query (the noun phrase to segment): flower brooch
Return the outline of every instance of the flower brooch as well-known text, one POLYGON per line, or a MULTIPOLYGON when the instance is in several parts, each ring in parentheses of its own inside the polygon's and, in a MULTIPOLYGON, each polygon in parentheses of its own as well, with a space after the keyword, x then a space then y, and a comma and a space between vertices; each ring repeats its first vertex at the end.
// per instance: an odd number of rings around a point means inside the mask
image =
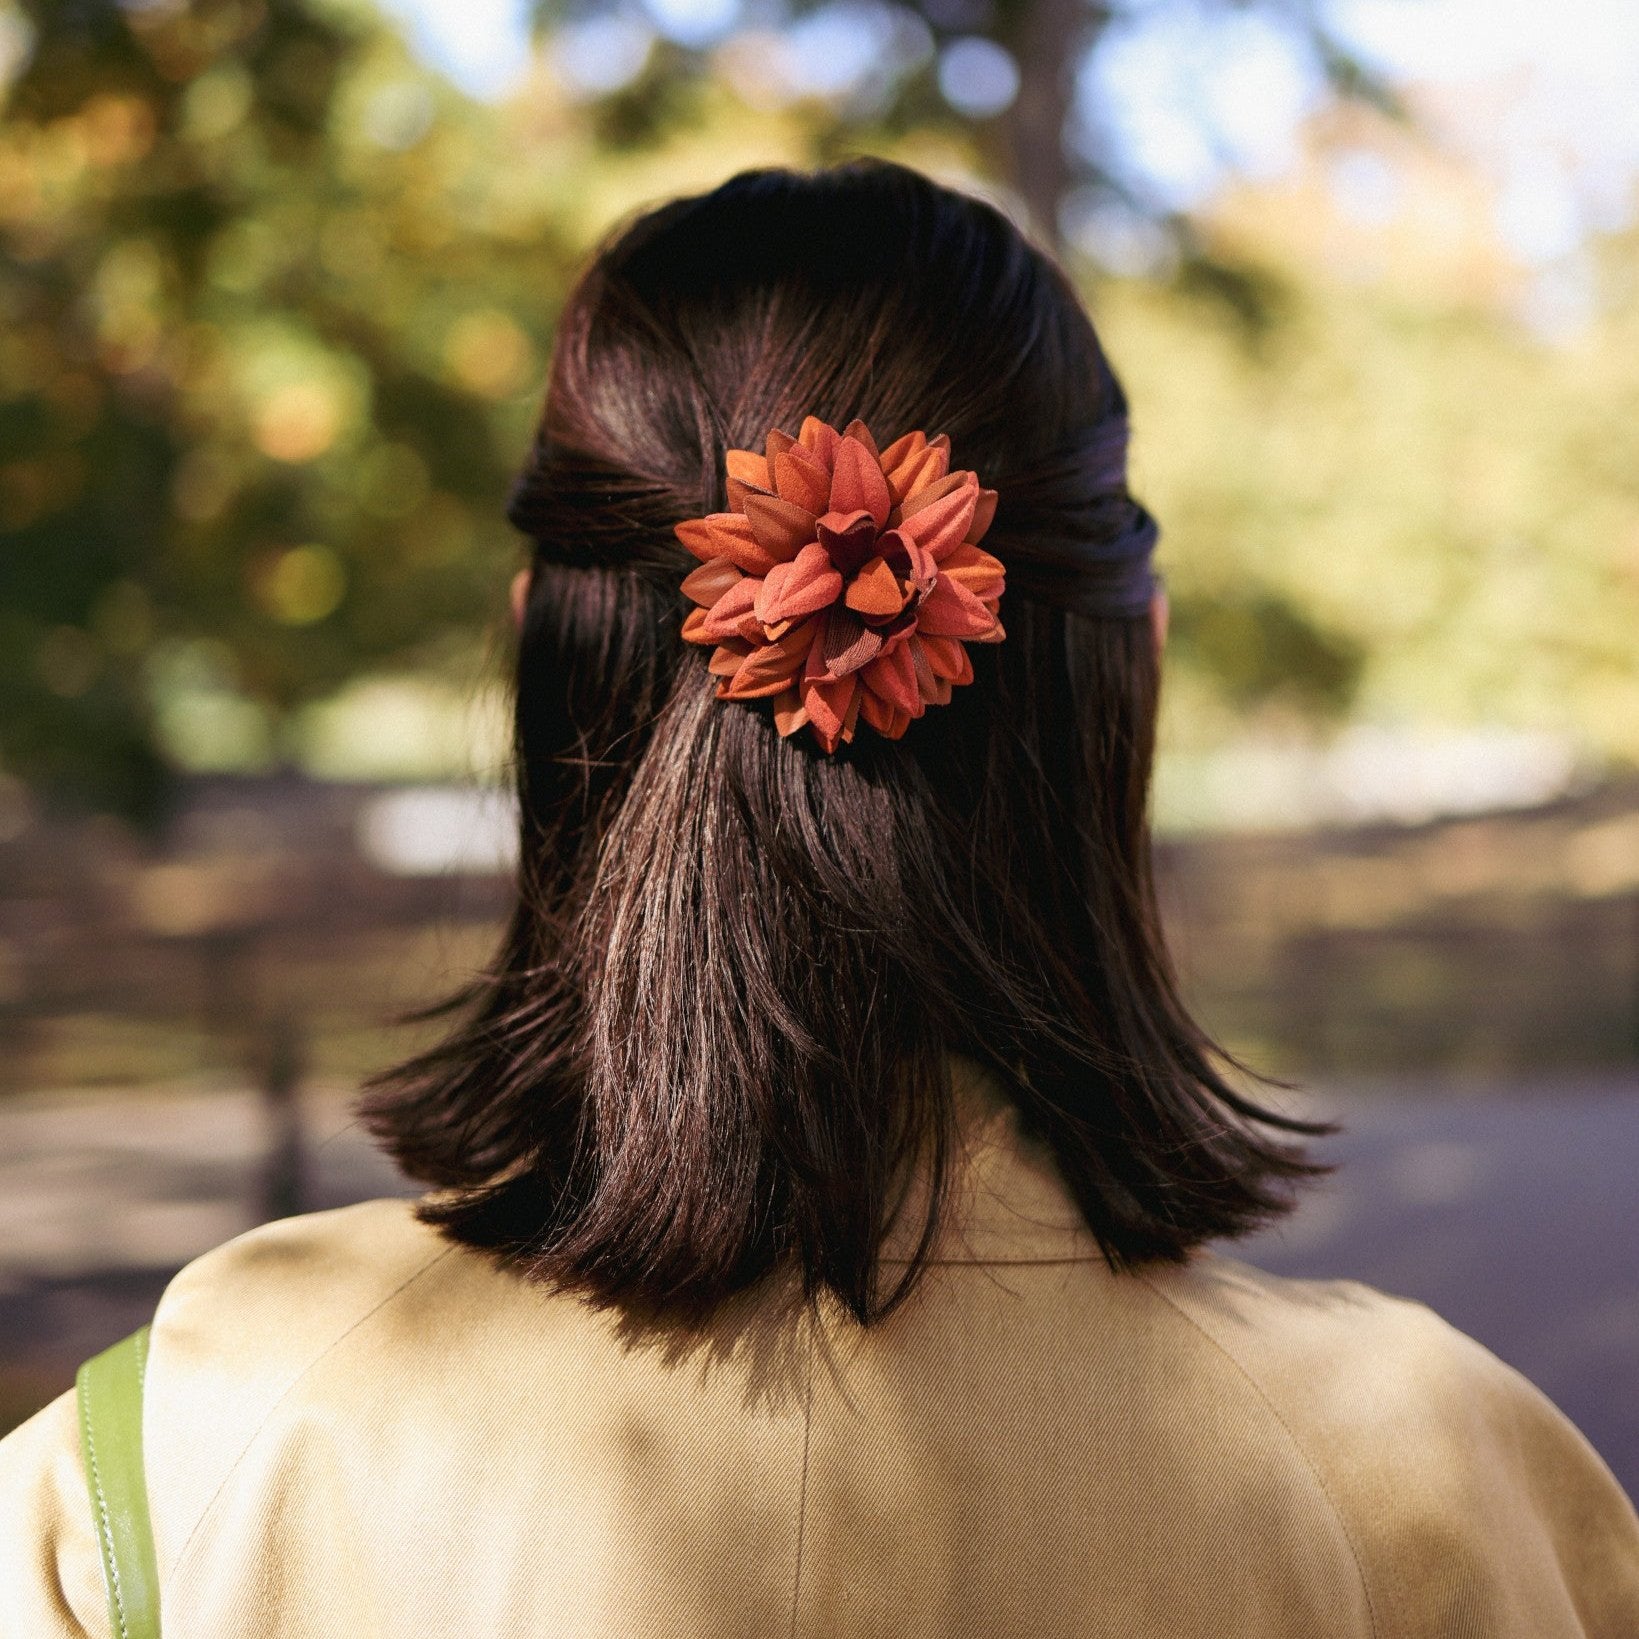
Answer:
POLYGON ((675 535, 702 564, 683 579, 682 590, 694 604, 681 629, 685 640, 715 648, 709 664, 721 700, 771 699, 778 732, 788 736, 806 725, 827 754, 852 738, 860 717, 886 738, 899 738, 928 705, 948 703, 953 689, 974 677, 965 642, 999 642, 1005 634, 996 612, 1004 586, 1003 563, 978 546, 994 515, 997 492, 981 487, 974 471, 949 471, 949 440, 911 431, 880 451, 863 422, 855 420, 842 432, 810 415, 795 438, 776 430, 767 435, 765 453, 731 449, 726 457, 729 510, 677 524, 675 535))

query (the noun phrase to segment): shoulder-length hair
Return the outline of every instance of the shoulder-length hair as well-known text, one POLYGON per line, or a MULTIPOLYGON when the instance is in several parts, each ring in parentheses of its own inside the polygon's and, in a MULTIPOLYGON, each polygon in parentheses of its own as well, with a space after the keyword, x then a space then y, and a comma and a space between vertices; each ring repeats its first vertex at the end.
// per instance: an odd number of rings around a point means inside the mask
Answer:
POLYGON ((760 170, 644 214, 597 253, 563 311, 539 430, 509 514, 535 541, 516 665, 515 744, 522 838, 516 906, 494 961, 480 979, 428 1014, 453 1020, 445 1040, 367 1083, 363 1118, 409 1175, 436 1188, 418 1210, 447 1236, 590 1299, 697 1323, 772 1270, 796 1271, 808 1302, 828 1290, 865 1324, 891 1311, 916 1285, 945 1216, 955 1136, 947 1055, 961 1052, 993 1070, 1029 1131, 1044 1139, 1111 1267, 1182 1258, 1209 1238, 1237 1236, 1287 1210, 1294 1180, 1322 1170, 1272 1131, 1322 1132, 1243 1097, 1174 987, 1152 888, 1146 813, 1158 690, 1143 512, 1127 491, 1120 459, 1127 405, 1083 309, 1063 274, 994 209, 893 164, 860 162, 815 174, 760 170), (918 428, 949 434, 953 462, 1000 492, 987 547, 1008 565, 1004 641, 971 649, 975 680, 892 741, 864 729, 834 756, 777 731, 766 706, 719 702, 703 649, 681 640, 683 554, 672 525, 725 507, 724 457, 812 414, 839 427, 859 416, 882 439, 918 428), (909 1195, 916 1160, 928 1167, 921 1234, 892 1291, 882 1291, 881 1241, 909 1195))

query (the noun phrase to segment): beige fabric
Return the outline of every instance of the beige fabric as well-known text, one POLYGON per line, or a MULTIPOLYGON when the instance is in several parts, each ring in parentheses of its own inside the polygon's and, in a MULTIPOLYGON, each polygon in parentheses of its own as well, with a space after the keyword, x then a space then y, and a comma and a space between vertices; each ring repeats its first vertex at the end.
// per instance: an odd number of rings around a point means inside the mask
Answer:
MULTIPOLYGON (((1526 1380, 1424 1308, 1352 1283, 1282 1281, 1231 1259, 1203 1254, 1185 1268, 1114 1276, 1098 1257, 1046 1153, 1024 1137, 993 1088, 967 1074, 960 1099, 972 1150, 968 1212, 919 1297, 869 1332, 830 1310, 819 1327, 783 1316, 770 1293, 738 1303, 706 1346, 687 1348, 511 1278, 418 1225, 405 1202, 381 1201, 265 1226, 199 1259, 172 1282, 155 1321, 145 1424, 167 1639, 813 1636, 1107 1636, 1111 1639, 1544 1639, 1639 1636, 1639 1518, 1584 1439, 1526 1380)), ((69 1396, 0 1442, 0 1639, 42 1639, 109 1632, 69 1396)))

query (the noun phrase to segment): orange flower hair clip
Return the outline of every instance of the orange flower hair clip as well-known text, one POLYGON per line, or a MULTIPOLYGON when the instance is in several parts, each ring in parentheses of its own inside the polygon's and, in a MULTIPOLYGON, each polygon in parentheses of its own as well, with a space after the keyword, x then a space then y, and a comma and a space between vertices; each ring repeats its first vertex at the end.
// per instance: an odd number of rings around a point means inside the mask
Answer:
POLYGON ((887 738, 899 738, 928 705, 948 703, 953 689, 974 677, 965 642, 999 642, 1005 635, 996 611, 1004 588, 1004 565, 978 546, 995 513, 996 491, 982 488, 974 471, 949 471, 949 440, 911 431, 880 451, 864 423, 856 419, 842 432, 810 415, 795 438, 776 430, 767 435, 765 454, 733 449, 726 456, 729 510, 677 524, 674 533, 701 565, 686 576, 681 588, 696 606, 682 624, 685 640, 715 647, 710 662, 721 700, 771 699, 778 732, 788 736, 806 725, 827 754, 853 738, 859 717, 887 738))

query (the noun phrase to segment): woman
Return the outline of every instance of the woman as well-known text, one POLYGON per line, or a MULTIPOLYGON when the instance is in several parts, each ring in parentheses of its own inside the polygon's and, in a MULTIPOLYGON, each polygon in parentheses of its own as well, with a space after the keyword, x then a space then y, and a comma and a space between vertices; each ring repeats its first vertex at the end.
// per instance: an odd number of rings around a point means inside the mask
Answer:
MULTIPOLYGON (((718 1635, 1531 1636, 1639 1634, 1639 1520, 1581 1435, 1521 1377, 1423 1308, 1354 1284, 1280 1281, 1205 1248, 1277 1217, 1313 1166, 1293 1143, 1307 1128, 1238 1094, 1172 988, 1151 890, 1145 820, 1165 605, 1150 565, 1156 527, 1124 486, 1125 400, 1067 281, 996 212, 900 168, 871 162, 811 176, 758 172, 645 215, 599 254, 565 310, 540 431, 510 512, 535 549, 514 590, 522 850, 517 907, 492 970, 450 1004, 443 1043, 375 1080, 362 1105, 371 1128, 430 1193, 267 1225, 196 1261, 171 1284, 155 1316, 142 1429, 165 1630, 168 1636, 718 1635)), ((0 1635, 111 1632, 70 1397, 0 1444, 0 1635)))

